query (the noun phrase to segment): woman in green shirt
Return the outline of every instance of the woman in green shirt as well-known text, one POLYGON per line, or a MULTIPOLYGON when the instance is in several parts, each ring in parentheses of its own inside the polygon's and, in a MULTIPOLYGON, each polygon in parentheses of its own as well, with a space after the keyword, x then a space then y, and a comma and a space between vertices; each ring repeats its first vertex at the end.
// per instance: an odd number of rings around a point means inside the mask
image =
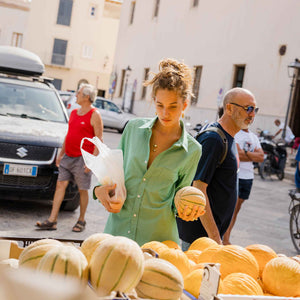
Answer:
MULTIPOLYGON (((183 187, 190 185, 194 177, 201 154, 201 145, 192 137, 186 131, 183 123, 180 119, 188 104, 187 100, 191 93, 191 84, 192 80, 191 71, 186 65, 171 59, 165 59, 159 63, 159 72, 144 85, 152 85, 152 95, 155 105, 157 117, 153 118, 140 118, 132 120, 128 123, 122 135, 119 147, 123 151, 125 184, 127 192, 127 197, 124 203, 119 203, 114 196, 110 197, 111 193, 115 186, 97 186, 94 190, 94 194, 110 213, 104 232, 114 235, 125 236, 134 240, 141 245, 152 240, 160 241, 171 240, 179 243, 179 239, 176 222, 176 209, 174 205, 174 197, 176 192, 183 187)), ((192 221, 202 214, 195 205, 192 215, 186 216, 186 209, 177 214, 186 221, 192 221)))

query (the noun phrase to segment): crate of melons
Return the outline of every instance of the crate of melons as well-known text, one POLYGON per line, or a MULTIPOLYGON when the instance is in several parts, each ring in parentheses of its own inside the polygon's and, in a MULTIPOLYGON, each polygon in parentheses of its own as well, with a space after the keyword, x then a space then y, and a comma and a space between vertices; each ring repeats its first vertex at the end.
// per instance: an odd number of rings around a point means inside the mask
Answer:
MULTIPOLYGON (((93 292, 94 296, 101 299, 174 299, 187 298, 183 293, 183 278, 181 272, 171 263, 166 260, 155 257, 157 253, 149 248, 142 249, 136 242, 125 237, 114 237, 108 234, 98 233, 90 236, 79 246, 71 242, 64 242, 54 239, 41 239, 35 241, 23 248, 15 246, 15 241, 5 241, 18 248, 18 251, 7 251, 8 257, 0 262, 2 266, 1 270, 13 269, 17 272, 31 271, 41 279, 50 278, 63 278, 64 281, 70 279, 80 281, 80 285, 93 292)), ((31 275, 26 276, 28 279, 31 275)))

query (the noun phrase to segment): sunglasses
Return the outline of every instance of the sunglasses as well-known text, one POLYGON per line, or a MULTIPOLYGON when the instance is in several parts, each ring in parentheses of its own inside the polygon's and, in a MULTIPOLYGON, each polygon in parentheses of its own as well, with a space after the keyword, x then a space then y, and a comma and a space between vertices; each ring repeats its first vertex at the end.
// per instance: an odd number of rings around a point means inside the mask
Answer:
POLYGON ((242 106, 236 103, 230 103, 230 104, 243 108, 247 113, 248 114, 252 113, 254 110, 255 115, 257 113, 259 109, 258 107, 250 106, 242 106))

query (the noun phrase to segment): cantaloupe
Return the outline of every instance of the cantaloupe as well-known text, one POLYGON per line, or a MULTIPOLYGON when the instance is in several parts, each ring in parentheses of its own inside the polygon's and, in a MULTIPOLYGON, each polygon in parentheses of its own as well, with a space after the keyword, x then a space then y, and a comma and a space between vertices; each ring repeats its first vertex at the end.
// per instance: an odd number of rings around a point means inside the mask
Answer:
POLYGON ((174 198, 175 208, 176 206, 177 211, 183 211, 186 205, 188 208, 187 215, 189 215, 192 211, 194 206, 198 206, 202 213, 202 216, 205 212, 206 198, 202 191, 197 188, 190 186, 186 186, 188 187, 184 187, 177 191, 174 198))
POLYGON ((50 250, 54 247, 60 246, 63 244, 62 243, 56 240, 52 239, 43 239, 36 241, 31 244, 24 249, 21 253, 19 257, 19 266, 22 267, 36 268, 38 265, 43 256, 50 250))
POLYGON ((90 281, 97 294, 100 296, 104 296, 108 295, 113 291, 117 291, 127 293, 136 287, 143 273, 145 260, 142 250, 136 242, 128 238, 118 236, 113 238, 105 239, 101 243, 96 249, 93 254, 89 264, 90 276, 90 281))
POLYGON ((184 278, 190 271, 190 265, 188 257, 187 257, 183 251, 179 249, 168 248, 162 250, 159 257, 168 261, 174 265, 181 273, 183 277, 184 278))
POLYGON ((108 238, 112 238, 113 236, 109 234, 103 233, 95 233, 86 238, 83 242, 80 248, 83 253, 87 259, 88 263, 90 260, 92 255, 95 250, 100 244, 102 241, 108 238))
POLYGON ((277 257, 269 261, 265 266, 262 276, 263 284, 265 292, 270 293, 277 296, 290 297, 300 297, 300 264, 293 260, 287 257, 277 257))
POLYGON ((228 275, 223 279, 222 292, 223 294, 240 295, 250 295, 261 296, 263 295, 263 291, 259 284, 254 278, 247 274, 243 273, 232 273, 228 275))
POLYGON ((67 245, 61 245, 53 248, 46 253, 40 261, 37 268, 38 271, 50 274, 59 274, 61 275, 75 277, 84 281, 88 281, 88 264, 86 258, 82 252, 77 248, 73 246, 67 245))
POLYGON ((273 249, 266 245, 258 244, 253 244, 246 247, 244 248, 246 249, 252 253, 258 263, 259 267, 259 275, 261 278, 263 270, 267 262, 276 257, 277 257, 277 255, 275 251, 273 249))
POLYGON ((169 300, 174 299, 179 299, 182 293, 183 289, 183 279, 181 274, 177 268, 169 262, 162 259, 157 258, 153 258, 146 261, 143 274, 141 279, 136 287, 136 291, 139 297, 147 299, 169 300))

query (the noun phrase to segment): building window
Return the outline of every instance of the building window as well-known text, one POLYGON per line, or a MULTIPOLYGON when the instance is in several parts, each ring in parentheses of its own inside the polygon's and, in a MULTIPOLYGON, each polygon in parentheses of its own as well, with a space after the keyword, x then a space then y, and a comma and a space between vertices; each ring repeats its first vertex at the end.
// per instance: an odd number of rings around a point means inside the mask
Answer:
POLYGON ((58 90, 61 90, 62 84, 62 79, 56 79, 56 77, 53 81, 53 83, 54 87, 58 90))
POLYGON ((155 4, 153 17, 155 18, 158 17, 159 10, 160 0, 155 0, 155 4))
POLYGON ((235 68, 234 74, 233 87, 241 87, 243 86, 243 82, 245 70, 245 65, 236 65, 235 68))
POLYGON ((22 47, 23 35, 22 33, 13 32, 12 36, 12 40, 11 45, 17 47, 22 47))
POLYGON ((71 15, 72 13, 73 0, 60 0, 59 4, 59 8, 57 18, 57 24, 65 25, 66 26, 70 26, 71 15))
MULTIPOLYGON (((144 78, 143 78, 145 82, 148 78, 149 73, 150 69, 149 68, 145 68, 144 71, 144 78)), ((147 91, 147 87, 145 86, 143 86, 142 91, 142 93, 141 98, 144 99, 145 99, 147 91)))
POLYGON ((192 97, 191 102, 192 105, 196 105, 198 101, 199 90, 200 88, 200 83, 202 71, 202 66, 195 66, 194 69, 194 79, 193 86, 192 90, 194 97, 192 97))
POLYGON ((65 65, 66 53, 67 45, 68 41, 67 40, 55 39, 54 42, 52 57, 51 63, 53 64, 60 65, 65 65))
POLYGON ((136 2, 134 1, 132 1, 131 4, 130 13, 130 17, 129 24, 133 24, 134 17, 135 7, 136 2))
POLYGON ((199 4, 199 0, 192 0, 192 7, 197 7, 199 4))
POLYGON ((83 46, 82 53, 82 57, 85 58, 87 58, 92 59, 93 57, 93 48, 92 46, 84 45, 83 46))

